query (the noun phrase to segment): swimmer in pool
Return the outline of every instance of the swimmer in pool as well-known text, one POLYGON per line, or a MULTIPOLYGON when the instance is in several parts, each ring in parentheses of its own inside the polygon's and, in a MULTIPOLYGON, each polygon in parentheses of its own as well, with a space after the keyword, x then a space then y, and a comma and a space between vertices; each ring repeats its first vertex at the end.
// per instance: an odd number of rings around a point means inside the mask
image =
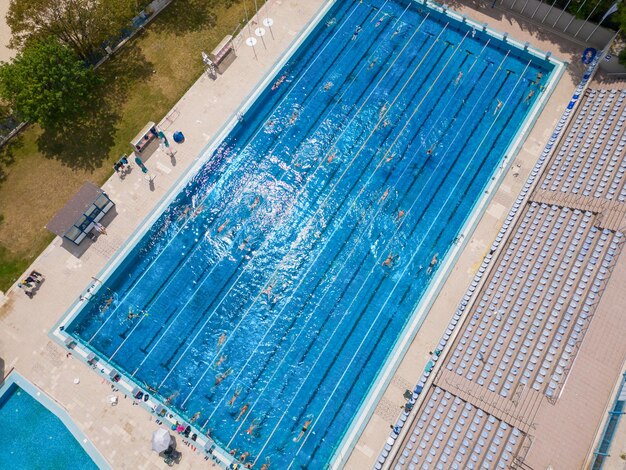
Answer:
POLYGON ((388 119, 385 119, 383 122, 383 128, 384 128, 390 125, 391 123, 392 122, 388 119))
POLYGON ((282 75, 275 83, 272 87, 272 89, 273 91, 277 89, 283 83, 287 77, 286 75, 282 75))
POLYGON ((221 374, 216 376, 215 382, 215 386, 219 385, 222 381, 230 375, 232 374, 233 370, 230 368, 221 374))
POLYGON ((335 157, 335 153, 332 153, 332 154, 328 156, 327 161, 328 163, 332 163, 332 161, 333 161, 335 157))
POLYGON ((536 77, 535 84, 539 84, 542 78, 542 72, 538 72, 537 76, 536 77))
POLYGON ((526 97, 524 101, 524 103, 525 103, 529 104, 535 93, 535 91, 534 90, 530 90, 530 91, 526 97))
POLYGON ((352 39, 353 41, 357 39, 358 36, 362 29, 361 26, 357 26, 353 34, 352 39))
POLYGON ((438 253, 435 253, 435 254, 431 260, 431 261, 427 270, 427 274, 431 274, 432 271, 437 264, 438 262, 438 253))
POLYGON ((306 433, 308 430, 308 429, 312 422, 312 419, 306 420, 297 438, 294 438, 294 442, 299 442, 306 433))
POLYGON ((195 413, 190 420, 190 423, 193 423, 200 417, 201 413, 200 411, 199 411, 195 413))
POLYGON ((270 457, 268 457, 267 456, 266 461, 261 467, 260 470, 269 470, 270 466, 270 457))
POLYGON ((239 250, 244 250, 249 242, 248 238, 245 238, 242 242, 238 247, 239 250))
POLYGON ((241 388, 239 387, 237 387, 233 395, 229 401, 228 404, 229 408, 230 407, 234 406, 234 404, 241 392, 241 388))
POLYGON ((266 294, 269 301, 271 299, 271 295, 273 287, 273 284, 269 284, 266 289, 261 293, 266 294))
POLYGON ((239 421, 244 414, 245 414, 249 407, 249 404, 247 403, 245 404, 244 404, 240 410, 238 417, 237 416, 236 421, 239 421))
POLYGON ((493 114, 496 115, 503 105, 503 103, 502 101, 498 99, 497 101, 497 105, 495 109, 493 114))
POLYGON ((216 369, 223 363, 227 360, 228 356, 224 355, 220 355, 220 357, 218 361, 216 362, 215 367, 216 369))
POLYGON ((219 349, 224 343, 226 339, 226 334, 224 333, 222 333, 218 339, 217 344, 217 348, 219 349))
POLYGON ((250 425, 246 432, 248 435, 252 435, 255 430, 258 426, 258 418, 255 418, 250 425))
POLYGON ((379 112, 379 117, 382 119, 387 110, 387 103, 385 103, 381 108, 379 112))
POLYGON ((396 257, 394 254, 389 254, 389 256, 382 262, 382 266, 388 267, 392 267, 391 266, 394 261, 396 257))
POLYGON ((433 152, 433 147, 429 148, 427 151, 427 153, 426 151, 427 156, 431 156, 433 152))
POLYGON ((217 233, 221 233, 225 228, 229 221, 229 219, 227 219, 219 228, 218 226, 217 233))
POLYGON ((387 188, 381 197, 379 202, 384 202, 388 196, 389 194, 389 188, 387 188))
POLYGON ((240 459, 241 462, 245 462, 249 455, 249 452, 247 451, 243 453, 242 453, 239 459, 240 459))
POLYGON ((399 210, 398 215, 397 213, 396 221, 398 221, 404 217, 405 213, 405 211, 403 210, 399 210))
POLYGON ((333 86, 333 82, 329 81, 325 83, 323 88, 324 88, 325 91, 327 91, 333 86))
POLYGON ((461 71, 460 71, 455 80, 454 83, 455 86, 458 86, 463 76, 463 72, 461 71))
POLYGON ((260 198, 257 196, 256 196, 253 203, 251 204, 250 208, 251 210, 257 207, 257 206, 260 202, 260 198))

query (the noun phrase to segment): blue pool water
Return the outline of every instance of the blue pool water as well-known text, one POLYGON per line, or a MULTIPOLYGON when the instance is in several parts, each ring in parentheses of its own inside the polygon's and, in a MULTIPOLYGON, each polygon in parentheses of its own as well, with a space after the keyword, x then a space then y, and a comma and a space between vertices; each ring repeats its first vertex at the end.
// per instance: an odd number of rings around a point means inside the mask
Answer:
POLYGON ((7 390, 0 399, 0 429, 2 429, 2 443, 0 447, 0 468, 17 470, 26 469, 76 469, 85 470, 98 468, 79 443, 59 419, 34 398, 14 383, 7 390))
POLYGON ((330 459, 412 313, 498 165, 553 69, 551 64, 421 6, 401 1, 337 2, 189 184, 181 192, 66 330, 172 407, 238 456, 245 451, 258 468, 269 458, 273 468, 302 467, 319 468, 330 459))

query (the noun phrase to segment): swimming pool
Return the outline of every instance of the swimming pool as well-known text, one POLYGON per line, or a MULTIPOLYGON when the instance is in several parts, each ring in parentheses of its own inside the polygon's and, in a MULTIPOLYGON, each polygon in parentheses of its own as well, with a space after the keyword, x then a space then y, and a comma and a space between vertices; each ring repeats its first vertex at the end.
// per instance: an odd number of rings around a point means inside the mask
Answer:
POLYGON ((108 361, 239 457, 243 451, 259 466, 269 457, 273 466, 320 467, 330 459, 414 311, 510 147, 554 69, 549 62, 414 2, 381 1, 377 2, 337 2, 244 115, 241 121, 190 181, 65 330, 108 361))
POLYGON ((3 439, 0 449, 0 468, 23 469, 39 469, 44 468, 57 469, 76 468, 81 470, 110 468, 93 446, 74 426, 67 414, 61 420, 62 411, 49 399, 22 377, 13 372, 0 388, 0 423, 3 439), (84 448, 78 440, 84 440, 84 448), (74 428, 71 433, 68 427, 74 428), (99 462, 99 468, 94 461, 99 462))

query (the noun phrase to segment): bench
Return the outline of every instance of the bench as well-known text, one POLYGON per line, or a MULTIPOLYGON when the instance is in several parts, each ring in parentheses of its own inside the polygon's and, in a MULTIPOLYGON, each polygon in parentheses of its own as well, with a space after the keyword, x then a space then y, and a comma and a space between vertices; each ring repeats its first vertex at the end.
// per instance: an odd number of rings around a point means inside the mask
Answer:
POLYGON ((209 59, 214 65, 217 71, 221 74, 230 66, 236 57, 235 50, 233 43, 233 39, 231 35, 227 35, 209 55, 209 59))
POLYGON ((130 142, 133 147, 134 151, 139 154, 158 136, 155 124, 154 122, 149 122, 130 142))

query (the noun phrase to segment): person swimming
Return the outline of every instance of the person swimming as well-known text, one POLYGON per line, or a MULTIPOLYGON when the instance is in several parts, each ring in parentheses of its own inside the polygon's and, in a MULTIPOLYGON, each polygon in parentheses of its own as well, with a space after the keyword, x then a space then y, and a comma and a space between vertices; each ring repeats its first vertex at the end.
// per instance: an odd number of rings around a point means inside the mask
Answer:
POLYGON ((190 420, 190 423, 193 423, 200 417, 201 413, 200 411, 199 411, 195 413, 190 420))
POLYGON ((372 69, 375 65, 376 64, 378 59, 376 58, 375 58, 370 62, 369 67, 369 69, 372 69))
POLYGON ((257 427, 258 427, 258 418, 255 418, 250 425, 246 432, 248 435, 252 435, 257 427))
POLYGON ((387 110, 387 103, 384 103, 379 112, 379 118, 382 119, 385 114, 387 110))
POLYGON ((165 405, 169 405, 173 399, 177 396, 179 392, 175 392, 167 398, 166 399, 164 402, 165 405))
POLYGON ((327 91, 333 86, 333 82, 331 81, 329 81, 325 83, 323 87, 325 91, 327 91))
POLYGON ((361 26, 357 26, 355 29, 355 30, 351 39, 352 41, 356 40, 359 34, 362 30, 361 26))
POLYGON ((217 386, 225 379, 230 375, 231 375, 233 371, 232 368, 229 368, 223 373, 216 376, 215 382, 215 386, 217 386))
POLYGON ((535 84, 539 84, 541 80, 543 75, 542 76, 542 72, 538 72, 537 76, 536 77, 535 84))
POLYGON ((266 288, 266 289, 261 293, 267 295, 268 301, 271 299, 271 295, 273 287, 273 284, 269 284, 266 288))
POLYGON ((251 211, 252 210, 256 208, 260 202, 260 200, 259 196, 256 196, 253 202, 250 206, 251 211))
POLYGON ((239 387, 237 387, 233 395, 229 401, 228 404, 229 408, 230 407, 234 406, 234 404, 241 392, 241 388, 239 387))
POLYGON ((396 217, 396 221, 398 221, 404 217, 405 213, 405 211, 400 209, 396 217))
POLYGON ((249 404, 247 403, 245 404, 244 404, 240 410, 239 414, 235 421, 239 421, 249 408, 249 404))
POLYGON ((530 90, 530 91, 526 97, 524 101, 524 103, 528 103, 529 104, 535 93, 535 91, 534 90, 530 90))
POLYGON ((245 462, 247 459, 249 455, 249 454, 248 450, 240 455, 239 459, 241 462, 245 462))
POLYGON ((392 264, 395 260, 396 256, 393 254, 389 254, 389 256, 382 262, 382 266, 391 267, 392 264))
POLYGON ((389 188, 387 188, 381 197, 379 202, 381 202, 385 201, 389 194, 389 188))
POLYGON ((238 247, 239 250, 244 250, 249 242, 249 239, 247 238, 246 237, 238 247))
POLYGON ((268 457, 267 456, 266 461, 261 467, 260 470, 269 470, 271 462, 270 459, 270 457, 268 457))
POLYGON ((463 76, 463 72, 461 70, 454 81, 454 85, 457 86, 460 82, 463 76))
POLYGON ((225 228, 229 221, 229 219, 227 219, 219 228, 218 226, 217 233, 221 233, 225 228))
POLYGON ((438 262, 438 253, 435 253, 435 254, 431 260, 431 261, 427 270, 427 274, 431 274, 432 271, 437 264, 438 262))
POLYGON ((503 102, 501 100, 497 99, 497 105, 495 109, 493 114, 496 115, 503 105, 503 102))
POLYGON ((218 361, 216 362, 215 367, 216 369, 223 363, 227 360, 228 356, 224 355, 221 355, 218 361))
POLYGON ((327 161, 328 163, 332 163, 332 162, 334 159, 336 155, 337 154, 333 153, 328 156, 327 161))
POLYGON ((431 156, 433 153, 433 147, 429 147, 431 148, 427 149, 427 153, 426 151, 427 156, 431 156))
POLYGON ((294 438, 294 442, 299 442, 306 433, 307 432, 309 427, 313 421, 314 420, 310 419, 306 421, 305 422, 297 438, 294 438))
POLYGON ((138 313, 133 312, 131 307, 128 312, 127 319, 130 320, 131 320, 135 318, 140 316, 140 314, 138 313))
POLYGON ((275 83, 272 87, 273 92, 275 90, 286 80, 287 76, 288 75, 282 75, 275 83))

